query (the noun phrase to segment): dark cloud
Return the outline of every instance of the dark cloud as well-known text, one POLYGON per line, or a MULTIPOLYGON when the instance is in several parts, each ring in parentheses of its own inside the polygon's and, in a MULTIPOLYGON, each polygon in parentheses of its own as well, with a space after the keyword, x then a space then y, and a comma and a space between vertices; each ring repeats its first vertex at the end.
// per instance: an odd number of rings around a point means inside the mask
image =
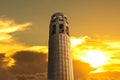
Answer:
POLYGON ((9 67, 7 66, 9 62, 9 57, 6 57, 5 54, 1 54, 0 52, 0 70, 5 69, 6 69, 9 67))
POLYGON ((0 80, 15 80, 15 76, 11 74, 9 70, 1 69, 0 72, 0 80))
POLYGON ((29 51, 18 51, 20 52, 16 52, 15 55, 12 56, 12 58, 16 61, 15 64, 11 69, 12 72, 15 73, 19 74, 20 73, 36 73, 40 72, 38 73, 42 72, 46 72, 47 70, 47 54, 37 52, 29 51))
MULTIPOLYGON (((25 74, 31 74, 38 73, 47 72, 47 60, 46 62, 47 58, 47 54, 37 52, 29 51, 21 51, 17 52, 11 57, 16 61, 14 66, 10 68, 12 69, 9 69, 13 72, 11 73, 18 74, 22 73, 25 74)), ((91 71, 94 69, 92 68, 91 68, 89 64, 76 60, 73 60, 73 66, 75 79, 78 79, 85 76, 91 71)))
POLYGON ((0 54, 0 68, 2 68, 3 62, 4 57, 5 59, 5 55, 4 54, 0 54))
POLYGON ((6 67, 7 62, 3 60, 8 57, 4 57, 6 56, 4 54, 0 54, 0 80, 14 80, 14 76, 10 73, 8 67, 6 67))

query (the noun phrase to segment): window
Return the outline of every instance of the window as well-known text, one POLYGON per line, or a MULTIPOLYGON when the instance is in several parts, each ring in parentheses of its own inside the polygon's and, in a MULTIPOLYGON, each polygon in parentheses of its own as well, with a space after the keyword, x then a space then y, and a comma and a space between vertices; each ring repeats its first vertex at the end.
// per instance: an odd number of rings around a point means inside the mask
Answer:
POLYGON ((61 19, 64 17, 60 16, 58 17, 61 19))
POLYGON ((64 25, 63 27, 63 24, 60 24, 60 29, 63 29, 64 25))
POLYGON ((59 21, 64 21, 62 16, 59 16, 59 21))
POLYGON ((56 32, 56 25, 51 26, 53 27, 52 34, 55 34, 56 32))
POLYGON ((61 24, 59 26, 59 31, 60 33, 64 33, 64 26, 65 25, 61 24))

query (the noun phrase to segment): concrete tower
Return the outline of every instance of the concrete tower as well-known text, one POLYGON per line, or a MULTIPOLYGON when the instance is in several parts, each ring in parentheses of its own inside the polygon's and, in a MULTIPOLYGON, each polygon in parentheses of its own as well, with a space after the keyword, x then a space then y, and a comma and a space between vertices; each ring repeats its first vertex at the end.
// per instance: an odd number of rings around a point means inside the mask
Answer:
POLYGON ((69 29, 67 19, 62 13, 56 13, 52 15, 50 23, 49 39, 49 49, 48 64, 48 80, 74 80, 73 77, 73 71, 72 58, 71 54, 70 41, 69 29))

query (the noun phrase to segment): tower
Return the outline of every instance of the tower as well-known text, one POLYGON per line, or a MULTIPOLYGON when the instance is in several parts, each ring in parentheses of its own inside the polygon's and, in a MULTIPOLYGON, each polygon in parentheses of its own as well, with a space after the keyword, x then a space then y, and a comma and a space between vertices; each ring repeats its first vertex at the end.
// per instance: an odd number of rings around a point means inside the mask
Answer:
POLYGON ((48 63, 48 80, 74 80, 73 77, 73 73, 72 60, 71 51, 70 44, 70 40, 69 29, 67 19, 62 13, 56 13, 52 15, 50 23, 49 36, 49 48, 48 63))

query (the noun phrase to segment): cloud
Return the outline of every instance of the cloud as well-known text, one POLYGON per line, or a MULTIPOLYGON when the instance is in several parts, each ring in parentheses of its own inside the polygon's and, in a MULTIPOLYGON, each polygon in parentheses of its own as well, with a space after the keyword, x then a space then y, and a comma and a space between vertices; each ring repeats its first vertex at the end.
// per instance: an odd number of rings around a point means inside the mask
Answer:
POLYGON ((110 63, 112 64, 105 65, 103 66, 103 70, 105 70, 107 72, 120 72, 120 64, 118 63, 114 64, 110 63))
POLYGON ((14 20, 6 19, 0 19, 0 33, 12 33, 17 31, 21 31, 25 30, 27 26, 31 25, 31 23, 17 24, 17 22, 16 24, 14 20))
POLYGON ((6 55, 10 55, 16 51, 20 49, 25 48, 25 47, 22 43, 18 42, 17 41, 17 40, 10 34, 18 31, 22 31, 26 30, 27 27, 31 25, 31 23, 27 22, 28 23, 18 24, 14 21, 15 20, 1 18, 0 21, 0 49, 1 53, 6 53, 6 55))
POLYGON ((74 47, 83 43, 88 39, 90 38, 88 36, 84 36, 82 37, 78 37, 80 38, 74 37, 72 37, 70 38, 71 42, 71 46, 74 47))
POLYGON ((46 46, 30 46, 28 47, 24 50, 35 51, 45 53, 49 54, 48 53, 48 47, 46 46))
POLYGON ((0 54, 0 68, 4 68, 5 62, 4 63, 5 55, 4 54, 0 54))
POLYGON ((33 73, 47 72, 47 59, 46 61, 47 57, 47 54, 33 51, 19 51, 15 53, 12 57, 15 61, 15 65, 11 67, 12 72, 15 73, 19 74, 22 73, 30 74, 33 73))
POLYGON ((14 75, 11 74, 8 70, 2 69, 0 71, 0 80, 16 80, 14 75))
MULTIPOLYGON (((85 36, 81 37, 78 37, 77 39, 77 36, 75 41, 74 39, 71 43, 76 41, 76 45, 74 46, 72 46, 72 50, 73 58, 76 60, 80 60, 84 62, 86 62, 91 65, 93 64, 97 64, 92 62, 96 62, 94 61, 101 63, 99 62, 103 62, 104 59, 105 64, 104 64, 100 66, 98 64, 98 69, 97 67, 96 71, 107 71, 105 70, 109 71, 111 70, 110 65, 111 64, 119 64, 120 62, 120 53, 119 55, 120 51, 120 40, 107 39, 99 38, 101 37, 93 38, 88 37, 90 38, 81 39, 85 36), (89 61, 87 61, 85 60, 89 58, 89 61), (105 67, 105 65, 109 65, 107 66, 108 68, 105 67), (102 57, 99 56, 101 55, 102 57), (92 57, 94 56, 95 58, 92 57), (82 39, 82 43, 81 41, 82 39), (84 59, 85 57, 86 59, 84 59), (98 54, 100 55, 97 55, 98 54), (99 58, 96 58, 97 57, 99 58)), ((113 71, 115 70, 116 72, 118 69, 118 72, 120 67, 118 65, 114 65, 118 68, 112 67, 113 71)))
POLYGON ((5 56, 5 54, 2 53, 0 54, 0 67, 1 69, 6 69, 10 67, 13 65, 12 58, 8 57, 5 56), (10 64, 11 63, 11 64, 10 64), (10 65, 11 65, 11 66, 10 65))
POLYGON ((14 33, 18 31, 23 31, 27 29, 28 29, 28 28, 31 24, 32 23, 28 22, 21 24, 16 23, 15 21, 11 19, 7 19, 1 18, 0 21, 0 51, 1 53, 5 53, 6 56, 10 56, 15 54, 14 53, 17 51, 26 50, 34 51, 43 52, 45 53, 48 52, 47 46, 27 46, 23 44, 25 43, 18 42, 16 39, 16 37, 12 37, 14 36, 10 33, 14 33))
POLYGON ((0 54, 0 80, 14 80, 15 78, 14 77, 9 71, 8 67, 6 65, 10 62, 7 60, 5 60, 9 58, 7 56, 6 58, 4 54, 0 54))

